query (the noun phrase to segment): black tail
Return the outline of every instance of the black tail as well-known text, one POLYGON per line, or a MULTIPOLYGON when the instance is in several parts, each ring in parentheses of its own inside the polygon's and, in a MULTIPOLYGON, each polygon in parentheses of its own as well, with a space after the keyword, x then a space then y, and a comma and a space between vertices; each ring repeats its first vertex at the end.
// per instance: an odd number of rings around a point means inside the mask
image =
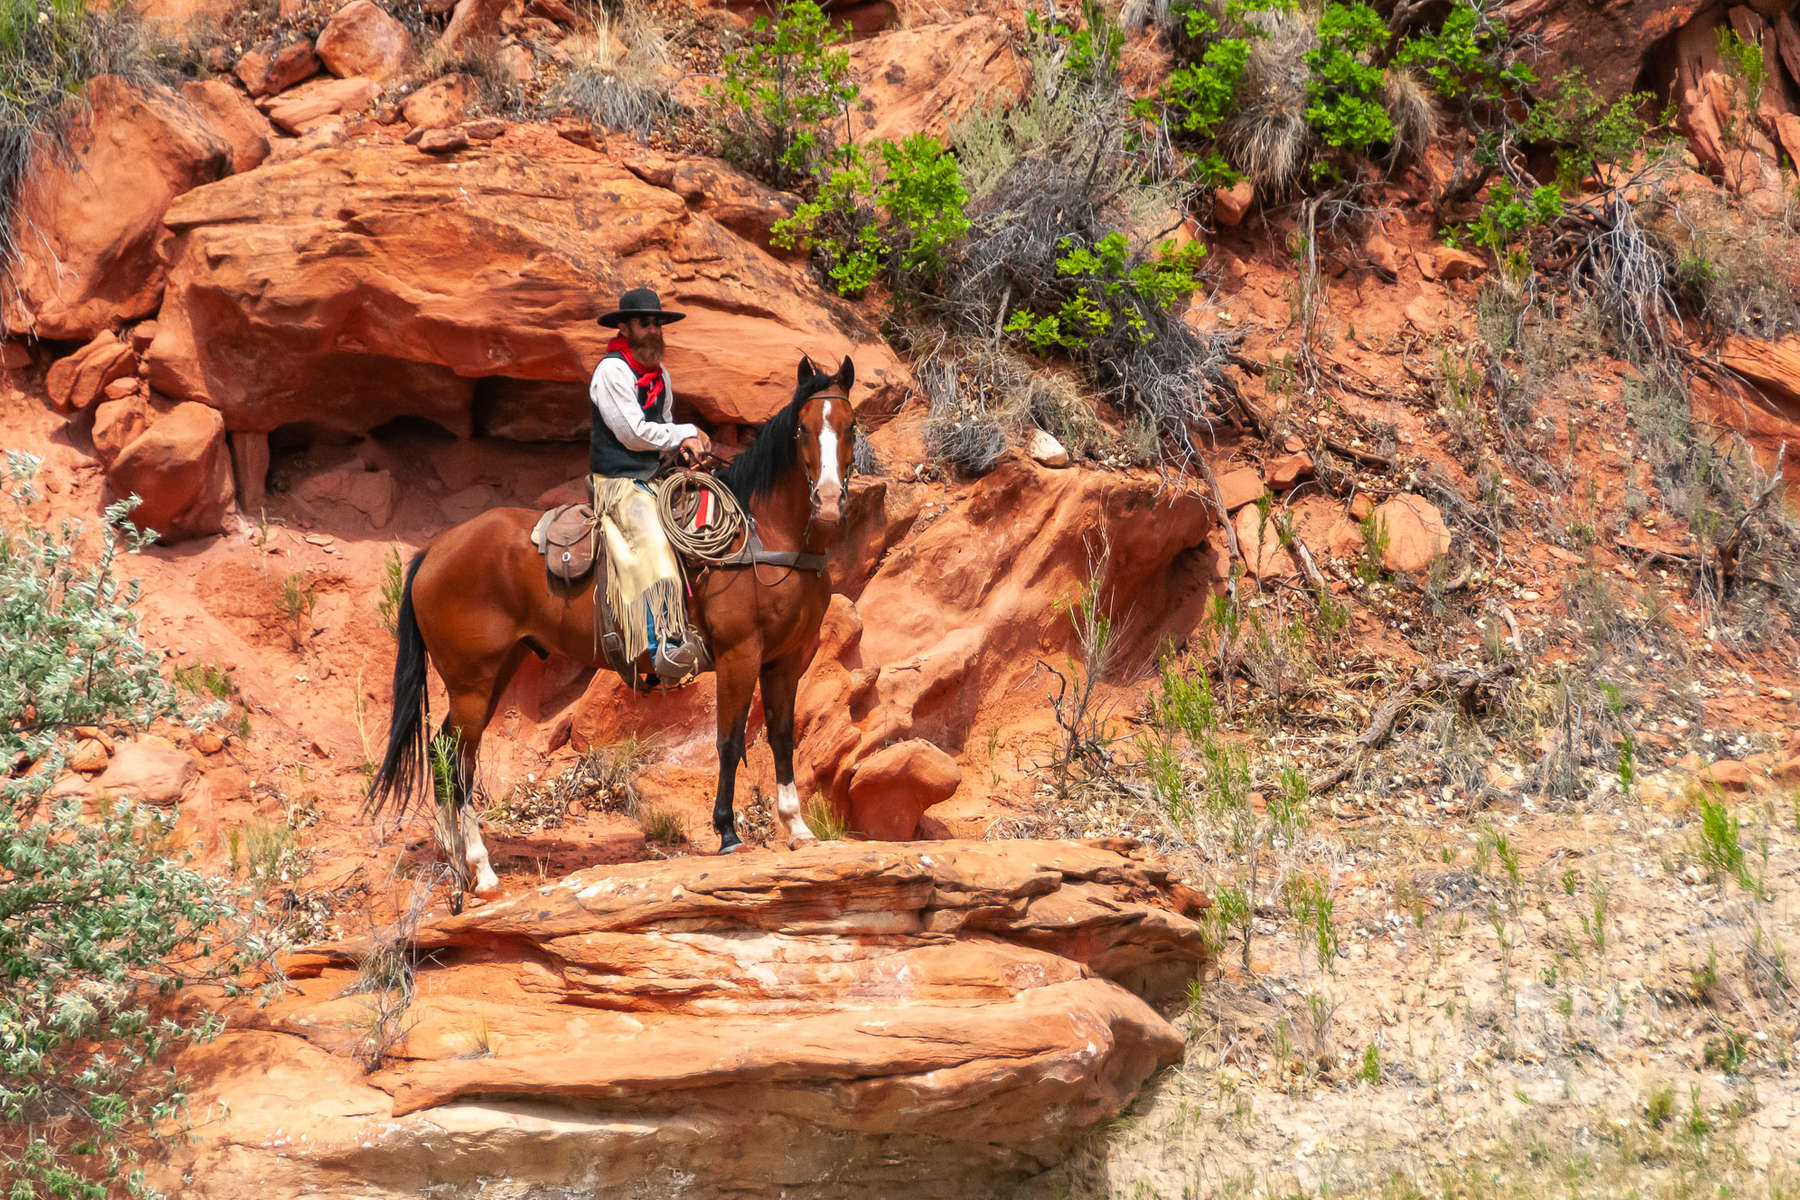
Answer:
POLYGON ((427 653, 415 615, 412 596, 414 579, 426 555, 423 549, 413 557, 406 574, 396 621, 397 650, 393 688, 393 705, 388 746, 364 804, 369 817, 379 816, 388 803, 396 800, 402 815, 424 781, 427 768, 427 653))

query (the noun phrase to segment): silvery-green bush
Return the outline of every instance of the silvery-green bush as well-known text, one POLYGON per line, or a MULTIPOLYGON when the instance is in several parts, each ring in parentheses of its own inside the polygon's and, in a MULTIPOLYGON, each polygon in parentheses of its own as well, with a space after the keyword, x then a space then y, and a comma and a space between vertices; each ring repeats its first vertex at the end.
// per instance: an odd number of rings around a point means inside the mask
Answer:
POLYGON ((45 795, 63 768, 73 725, 126 728, 177 715, 176 693, 157 671, 157 657, 137 636, 136 582, 122 583, 116 573, 119 532, 130 504, 112 506, 88 556, 78 550, 82 530, 74 522, 48 529, 36 519, 32 456, 8 452, 0 487, 13 511, 0 519, 0 1195, 12 1199, 150 1194, 136 1163, 143 1146, 173 1130, 184 1096, 167 1063, 172 1049, 217 1033, 215 1016, 180 1014, 165 1001, 182 985, 204 979, 228 984, 267 953, 231 889, 185 866, 168 847, 168 818, 124 803, 51 803, 45 795))

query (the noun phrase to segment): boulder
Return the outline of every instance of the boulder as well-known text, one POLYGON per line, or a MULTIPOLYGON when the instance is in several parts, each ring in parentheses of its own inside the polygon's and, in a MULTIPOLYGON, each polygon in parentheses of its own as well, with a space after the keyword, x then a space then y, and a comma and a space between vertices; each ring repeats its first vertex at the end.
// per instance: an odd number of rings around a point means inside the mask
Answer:
POLYGON ((70 769, 83 774, 93 775, 104 771, 109 763, 110 755, 106 748, 99 740, 92 738, 82 738, 69 754, 68 763, 70 769))
POLYGON ((184 83, 181 96, 202 113, 207 123, 231 146, 231 168, 234 173, 252 170, 267 158, 271 139, 275 134, 266 117, 237 89, 219 80, 211 79, 184 83))
POLYGON ((1269 489, 1259 474, 1253 468, 1239 468, 1218 476, 1219 489, 1223 505, 1228 513, 1234 512, 1246 505, 1254 502, 1269 489))
POLYGON ((401 72, 417 53, 412 36, 400 22, 370 0, 352 0, 333 15, 319 35, 315 46, 318 57, 328 71, 340 77, 362 77, 381 82, 401 72))
POLYGON ((166 807, 176 805, 195 784, 199 774, 197 762, 191 755, 158 736, 146 736, 119 747, 111 762, 94 782, 93 790, 99 794, 140 803, 166 807))
POLYGON ((393 478, 388 472, 360 463, 353 463, 313 475, 296 487, 293 493, 297 498, 312 505, 342 505, 354 510, 376 529, 384 528, 392 518, 396 496, 393 478))
POLYGON ((1281 545, 1279 535, 1272 515, 1266 521, 1261 510, 1254 506, 1245 506, 1236 513, 1233 524, 1247 574, 1258 579, 1275 579, 1299 574, 1299 568, 1286 548, 1281 545))
POLYGON ((1044 470, 1012 458, 971 486, 957 504, 918 528, 919 500, 910 490, 891 489, 871 511, 854 516, 857 544, 833 550, 833 587, 859 596, 835 621, 830 616, 797 698, 797 762, 804 792, 817 788, 842 812, 850 811, 849 787, 860 764, 893 743, 919 737, 953 754, 964 749, 986 702, 1025 688, 1038 696, 1046 686, 1038 659, 1058 662, 1075 646, 1070 620, 1056 608, 1094 578, 1123 629, 1116 647, 1121 654, 1153 654, 1153 644, 1138 644, 1155 622, 1123 620, 1126 612, 1172 614, 1197 593, 1175 562, 1203 542, 1212 528, 1213 504, 1202 492, 1161 487, 1153 475, 1044 470), (881 614, 865 628, 851 616, 857 611, 881 614), (1100 538, 1110 539, 1111 552, 1101 561, 1100 538))
POLYGON ((1213 218, 1220 227, 1235 227, 1241 224, 1254 202, 1255 197, 1254 184, 1247 179, 1241 179, 1228 188, 1215 188, 1213 192, 1213 218))
POLYGON ((523 0, 455 0, 449 20, 437 43, 443 50, 455 52, 496 40, 501 33, 522 18, 524 5, 523 0))
POLYGON ((920 818, 934 805, 950 798, 961 784, 962 773, 954 758, 924 739, 909 739, 881 749, 858 763, 849 783, 849 829, 879 840, 900 841, 913 839, 920 818))
POLYGON ((101 334, 72 354, 58 360, 47 370, 45 382, 48 395, 54 407, 65 413, 85 410, 101 398, 109 384, 123 378, 135 378, 138 368, 138 358, 129 344, 122 342, 110 331, 101 334))
POLYGON ((197 110, 164 88, 139 88, 109 75, 90 80, 82 95, 87 108, 68 125, 69 152, 64 155, 42 140, 35 149, 35 164, 19 189, 12 231, 21 251, 0 294, 6 329, 32 331, 37 337, 85 340, 120 323, 156 311, 165 274, 161 252, 169 236, 162 224, 163 213, 174 196, 229 173, 232 150, 197 110))
POLYGON ((222 411, 231 430, 265 432, 299 421, 359 434, 404 413, 424 417, 458 433, 469 431, 475 379, 492 376, 586 384, 612 333, 594 322, 630 286, 649 285, 689 319, 670 329, 668 360, 679 398, 712 422, 759 423, 791 399, 797 345, 832 359, 847 353, 856 360, 858 403, 894 404, 907 375, 879 336, 797 270, 736 237, 675 194, 536 130, 532 147, 476 145, 446 163, 393 143, 338 148, 221 181, 188 197, 170 213, 172 280, 148 357, 151 385, 166 395, 204 401, 222 411))
POLYGON ((1500 11, 1513 35, 1526 35, 1539 49, 1533 67, 1539 79, 1551 80, 1572 67, 1580 67, 1606 98, 1615 99, 1633 90, 1645 62, 1646 50, 1690 22, 1698 14, 1716 7, 1712 0, 1610 0, 1572 4, 1564 0, 1506 0, 1500 11))
POLYGON ((332 117, 312 126, 307 132, 296 138, 277 137, 272 145, 265 165, 276 166, 306 157, 319 151, 339 146, 347 140, 348 130, 343 118, 332 117))
POLYGON ((354 114, 367 107, 379 95, 379 85, 360 76, 344 79, 327 78, 315 80, 287 92, 258 102, 272 124, 290 134, 301 134, 341 114, 354 114))
POLYGON ((466 117, 477 96, 477 86, 473 77, 460 73, 452 73, 438 78, 420 88, 407 98, 401 106, 402 117, 415 129, 441 128, 456 124, 466 117))
POLYGON ((33 360, 31 351, 23 342, 7 339, 0 339, 0 370, 9 371, 18 371, 31 367, 33 360))
POLYGON ((470 144, 470 140, 465 132, 459 128, 426 130, 416 143, 420 151, 428 154, 439 155, 452 154, 467 148, 470 144))
POLYGON ((1184 1039, 1151 1005, 1177 998, 1204 966, 1203 901, 1130 842, 834 843, 785 852, 598 866, 417 930, 414 988, 387 1052, 366 1072, 373 997, 357 985, 362 944, 327 945, 287 959, 285 993, 268 1005, 233 1004, 222 1037, 182 1054, 195 1108, 214 1115, 172 1151, 151 1181, 191 1200, 345 1194, 388 1200, 434 1192, 471 1196, 504 1178, 506 1195, 667 1195, 699 1200, 786 1193, 822 1200, 931 1200, 1007 1194, 1078 1146, 1086 1130, 1122 1111, 1156 1069, 1181 1059, 1184 1039))
POLYGON ((1434 561, 1448 553, 1450 546, 1450 534, 1439 509, 1429 501, 1414 495, 1397 495, 1376 507, 1370 517, 1385 534, 1388 542, 1382 558, 1385 569, 1416 574, 1426 571, 1434 561))
POLYGON ((1042 429, 1033 429, 1027 440, 1027 452, 1033 460, 1046 467, 1057 468, 1067 467, 1071 460, 1069 452, 1057 438, 1042 429))
POLYGON ((862 86, 850 119, 859 139, 889 139, 897 141, 913 133, 924 133, 946 142, 949 129, 977 106, 1009 107, 1020 98, 1029 78, 1029 68, 1015 35, 992 16, 980 15, 952 23, 911 25, 855 41, 849 47, 851 74, 862 86))
POLYGON ((262 97, 278 94, 315 75, 320 67, 312 42, 306 38, 283 44, 273 40, 263 42, 243 54, 235 65, 234 72, 251 96, 262 97))
POLYGON ((1278 457, 1267 463, 1268 483, 1270 488, 1277 491, 1289 490, 1302 480, 1312 475, 1314 464, 1309 454, 1301 451, 1278 457))
POLYGON ((203 404, 182 403, 152 420, 144 432, 127 445, 107 468, 108 481, 117 496, 138 495, 143 501, 130 518, 139 528, 155 530, 165 542, 220 532, 234 493, 221 414, 203 404))
POLYGON ((104 402, 96 406, 91 436, 102 463, 109 466, 124 449, 147 429, 154 414, 150 402, 141 395, 135 394, 129 397, 104 402))
POLYGON ((1436 243, 1428 249, 1415 254, 1415 261, 1422 275, 1431 280, 1451 281, 1459 279, 1477 277, 1487 270, 1488 264, 1485 257, 1470 251, 1436 243))

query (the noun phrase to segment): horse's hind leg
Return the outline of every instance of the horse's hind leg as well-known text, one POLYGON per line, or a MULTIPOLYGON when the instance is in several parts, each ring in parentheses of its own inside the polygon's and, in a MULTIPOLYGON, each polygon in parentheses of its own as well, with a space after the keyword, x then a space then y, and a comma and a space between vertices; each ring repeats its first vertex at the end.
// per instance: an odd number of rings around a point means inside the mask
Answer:
POLYGON ((510 649, 492 672, 477 672, 475 680, 463 682, 451 692, 449 712, 442 731, 455 736, 458 753, 454 803, 463 866, 458 868, 478 896, 489 897, 501 891, 480 831, 480 821, 473 801, 480 741, 507 685, 529 648, 523 642, 510 649))
POLYGON ((804 819, 795 780, 793 763, 796 691, 803 662, 797 655, 764 664, 761 671, 761 685, 767 737, 774 760, 777 785, 775 820, 779 839, 802 844, 817 841, 816 836, 804 819))

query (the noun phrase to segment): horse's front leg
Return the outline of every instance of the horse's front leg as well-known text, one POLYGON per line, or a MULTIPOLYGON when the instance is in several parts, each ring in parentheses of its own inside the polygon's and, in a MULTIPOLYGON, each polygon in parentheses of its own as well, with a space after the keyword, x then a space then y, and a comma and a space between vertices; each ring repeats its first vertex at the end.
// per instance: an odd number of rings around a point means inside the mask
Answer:
POLYGON ((804 819, 795 780, 793 761, 795 718, 795 701, 799 679, 804 663, 802 655, 791 655, 762 666, 761 683, 767 735, 776 770, 777 790, 775 821, 779 838, 794 843, 815 842, 817 838, 804 819))
POLYGON ((759 648, 753 643, 734 647, 716 659, 717 744, 719 767, 713 824, 721 839, 720 854, 732 853, 742 847, 736 828, 734 806, 736 770, 745 757, 747 718, 757 679, 759 648))

